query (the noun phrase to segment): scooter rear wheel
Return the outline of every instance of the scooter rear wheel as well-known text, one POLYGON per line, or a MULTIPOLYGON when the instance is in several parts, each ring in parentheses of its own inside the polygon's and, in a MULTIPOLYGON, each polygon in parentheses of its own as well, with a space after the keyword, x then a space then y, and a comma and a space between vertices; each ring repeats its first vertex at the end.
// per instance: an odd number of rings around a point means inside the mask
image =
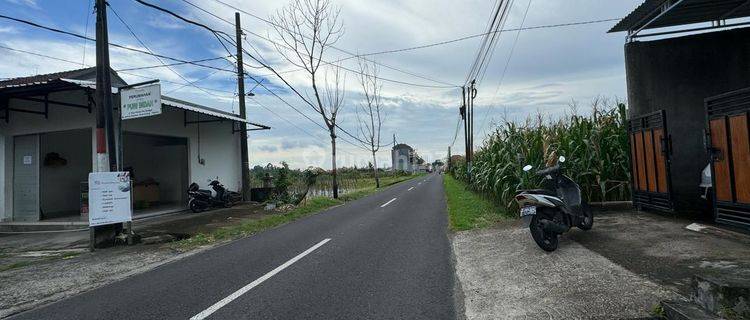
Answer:
POLYGON ((189 203, 189 207, 192 212, 197 213, 202 212, 204 208, 199 205, 196 201, 192 201, 189 203))
POLYGON ((532 237, 539 247, 544 250, 550 252, 554 251, 557 249, 559 242, 558 235, 552 232, 548 232, 543 229, 543 225, 541 223, 539 215, 534 215, 530 224, 529 227, 532 237))

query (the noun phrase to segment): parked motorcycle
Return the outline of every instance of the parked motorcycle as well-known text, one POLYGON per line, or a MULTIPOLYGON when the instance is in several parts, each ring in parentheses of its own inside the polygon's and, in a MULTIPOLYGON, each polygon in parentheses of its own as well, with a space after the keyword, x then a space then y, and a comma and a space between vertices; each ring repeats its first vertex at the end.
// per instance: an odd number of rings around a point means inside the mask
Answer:
MULTIPOLYGON (((519 193, 515 198, 519 205, 524 227, 529 227, 532 237, 539 247, 546 251, 553 251, 557 249, 559 241, 558 236, 568 231, 574 226, 584 230, 590 230, 593 225, 593 214, 586 201, 582 199, 580 187, 570 178, 562 174, 562 167, 566 157, 560 156, 556 165, 536 172, 537 175, 544 177, 544 189, 525 190, 519 193)), ((527 165, 523 169, 526 173, 534 167, 527 165)))
POLYGON ((228 190, 217 180, 211 180, 209 184, 211 190, 200 189, 198 184, 194 182, 189 185, 187 192, 189 196, 189 208, 194 212, 200 212, 213 207, 220 207, 227 208, 232 206, 236 203, 241 201, 241 195, 240 193, 228 190))

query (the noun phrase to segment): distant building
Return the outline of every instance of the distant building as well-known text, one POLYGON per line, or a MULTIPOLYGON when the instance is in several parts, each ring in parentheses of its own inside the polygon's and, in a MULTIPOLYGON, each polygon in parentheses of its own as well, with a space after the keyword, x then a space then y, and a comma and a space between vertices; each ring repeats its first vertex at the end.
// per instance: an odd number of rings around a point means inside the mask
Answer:
POLYGON ((392 165, 393 171, 399 171, 414 172, 414 166, 412 162, 412 158, 414 153, 414 149, 410 146, 405 144, 396 144, 392 149, 392 165))

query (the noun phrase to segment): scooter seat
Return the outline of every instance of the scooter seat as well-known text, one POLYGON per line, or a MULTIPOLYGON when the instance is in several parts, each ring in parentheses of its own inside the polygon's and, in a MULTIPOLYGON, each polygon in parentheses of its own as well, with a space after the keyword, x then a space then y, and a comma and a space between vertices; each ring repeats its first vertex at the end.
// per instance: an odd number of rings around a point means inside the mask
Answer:
POLYGON ((211 191, 210 190, 206 190, 200 189, 201 190, 197 190, 196 192, 202 194, 211 196, 209 195, 211 195, 211 191))
POLYGON ((555 196, 556 198, 557 194, 554 192, 549 190, 543 189, 532 189, 528 190, 524 190, 523 192, 529 194, 538 194, 542 195, 555 196))

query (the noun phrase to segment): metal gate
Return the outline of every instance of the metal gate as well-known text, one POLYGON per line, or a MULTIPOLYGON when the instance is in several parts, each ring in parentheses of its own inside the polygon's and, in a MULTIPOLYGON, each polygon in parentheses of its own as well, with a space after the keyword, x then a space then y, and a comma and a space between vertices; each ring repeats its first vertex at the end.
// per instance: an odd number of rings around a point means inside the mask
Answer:
POLYGON ((633 204, 638 208, 648 208, 666 211, 671 211, 673 207, 671 193, 670 164, 671 147, 670 138, 666 129, 666 115, 664 109, 629 120, 628 127, 631 151, 631 164, 633 199, 633 204))
POLYGON ((13 221, 38 221, 40 216, 39 211, 39 173, 40 169, 39 158, 39 135, 27 135, 14 137, 14 146, 13 197, 13 221))
POLYGON ((714 213, 717 221, 742 227, 750 227, 750 135, 749 131, 750 105, 750 88, 713 97, 706 99, 707 129, 708 136, 706 140, 708 149, 710 155, 713 185, 714 213))

